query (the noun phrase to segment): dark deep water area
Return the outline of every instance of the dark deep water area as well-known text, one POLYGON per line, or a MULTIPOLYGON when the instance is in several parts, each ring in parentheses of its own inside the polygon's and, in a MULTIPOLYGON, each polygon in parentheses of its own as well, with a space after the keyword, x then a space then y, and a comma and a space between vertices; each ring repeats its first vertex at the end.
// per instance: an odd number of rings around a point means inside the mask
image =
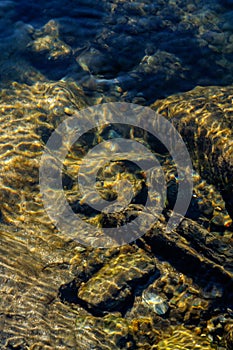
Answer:
POLYGON ((113 95, 127 101, 139 101, 146 104, 157 98, 162 98, 177 92, 187 91, 198 85, 228 85, 232 83, 233 69, 233 9, 231 1, 204 0, 190 1, 185 0, 175 1, 107 1, 103 0, 95 1, 86 0, 80 1, 41 1, 35 2, 6 0, 0 2, 0 15, 1 57, 0 80, 5 83, 16 81, 31 84, 39 80, 73 80, 82 85, 89 94, 101 93, 113 95))

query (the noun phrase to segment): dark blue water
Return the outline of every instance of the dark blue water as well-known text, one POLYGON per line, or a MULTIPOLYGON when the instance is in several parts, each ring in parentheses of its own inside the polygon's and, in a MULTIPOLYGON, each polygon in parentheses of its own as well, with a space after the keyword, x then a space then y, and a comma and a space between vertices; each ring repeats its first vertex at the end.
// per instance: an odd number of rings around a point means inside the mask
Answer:
POLYGON ((232 84, 233 70, 233 5, 231 0, 219 1, 193 1, 187 0, 173 1, 153 0, 141 1, 94 0, 46 1, 30 2, 22 0, 15 1, 1 0, 0 5, 0 34, 1 40, 0 81, 6 85, 14 81, 33 85, 38 80, 43 81, 72 80, 81 85, 88 95, 102 94, 129 101, 147 104, 157 98, 164 97, 176 92, 189 90, 198 85, 225 85, 232 84))

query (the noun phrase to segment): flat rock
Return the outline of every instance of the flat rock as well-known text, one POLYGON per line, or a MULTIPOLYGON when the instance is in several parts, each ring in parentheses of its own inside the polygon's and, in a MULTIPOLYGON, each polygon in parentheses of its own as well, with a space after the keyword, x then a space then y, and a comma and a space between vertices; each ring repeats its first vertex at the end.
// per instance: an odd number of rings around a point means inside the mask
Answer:
POLYGON ((143 284, 148 281, 149 277, 153 276, 156 272, 156 267, 153 258, 148 255, 141 249, 135 251, 129 247, 125 251, 111 260, 103 267, 91 278, 79 288, 78 294, 78 298, 85 302, 89 308, 105 311, 114 310, 118 310, 124 308, 132 295, 132 291, 141 284, 143 284))

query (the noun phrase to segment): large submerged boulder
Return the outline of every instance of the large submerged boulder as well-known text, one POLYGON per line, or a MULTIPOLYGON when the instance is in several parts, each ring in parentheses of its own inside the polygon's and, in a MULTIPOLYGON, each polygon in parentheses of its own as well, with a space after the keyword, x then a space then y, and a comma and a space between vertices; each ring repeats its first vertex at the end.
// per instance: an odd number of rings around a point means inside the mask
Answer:
POLYGON ((222 194, 230 214, 233 218, 233 183, 232 179, 233 169, 233 109, 232 105, 233 91, 233 86, 227 87, 197 87, 193 90, 186 93, 178 94, 169 97, 163 100, 156 101, 151 107, 169 119, 175 126, 180 133, 187 146, 193 162, 194 166, 201 175, 204 178, 209 182, 215 184, 222 194))

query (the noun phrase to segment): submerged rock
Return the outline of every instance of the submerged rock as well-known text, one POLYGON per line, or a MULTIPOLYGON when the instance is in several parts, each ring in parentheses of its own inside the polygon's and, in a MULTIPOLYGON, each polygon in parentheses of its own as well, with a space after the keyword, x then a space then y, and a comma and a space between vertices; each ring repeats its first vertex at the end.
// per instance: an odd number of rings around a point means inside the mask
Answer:
POLYGON ((76 329, 75 333, 77 341, 81 350, 97 349, 101 350, 104 349, 108 350, 127 349, 150 349, 152 344, 159 341, 161 337, 161 334, 158 330, 154 329, 154 325, 151 318, 145 317, 129 320, 124 318, 118 313, 110 313, 103 317, 96 317, 83 315, 78 317, 76 323, 76 329))
POLYGON ((209 182, 214 184, 221 192, 226 203, 229 213, 233 218, 233 184, 232 180, 233 162, 233 137, 232 133, 233 127, 233 111, 232 107, 233 87, 197 87, 193 90, 186 93, 171 96, 164 100, 160 100, 154 103, 151 107, 171 120, 181 135, 187 146, 195 167, 200 174, 204 178, 209 182))
POLYGON ((58 24, 54 20, 50 20, 41 30, 35 30, 33 34, 34 40, 28 46, 31 52, 34 53, 45 54, 47 60, 54 60, 63 59, 63 60, 71 54, 71 48, 65 43, 59 39, 59 31, 58 24))
POLYGON ((175 350, 173 349, 191 350, 189 349, 196 350, 201 349, 206 350, 210 350, 215 348, 211 347, 210 343, 207 338, 202 338, 198 336, 193 332, 189 330, 184 327, 181 326, 174 329, 170 337, 166 337, 157 344, 152 347, 151 349, 156 350, 175 350))
POLYGON ((115 314, 109 314, 101 318, 90 316, 77 317, 76 324, 76 328, 75 332, 77 341, 79 345, 80 350, 90 350, 88 349, 105 350, 130 349, 135 349, 135 343, 129 331, 129 325, 127 321, 119 315, 115 314))
POLYGON ((226 332, 224 337, 226 348, 227 350, 231 350, 233 347, 233 324, 232 322, 228 322, 230 323, 226 324, 225 328, 225 332, 226 332))
POLYGON ((126 250, 111 260, 103 267, 89 280, 79 288, 78 297, 79 298, 86 303, 88 308, 96 310, 96 312, 100 311, 121 310, 126 308, 129 301, 132 300, 134 290, 143 284, 149 281, 147 280, 156 273, 156 267, 153 258, 148 255, 142 250, 135 251, 129 247, 126 250))
POLYGON ((162 297, 154 291, 148 290, 144 290, 142 294, 142 301, 146 303, 156 314, 161 315, 165 314, 168 311, 169 307, 169 306, 165 298, 162 297))

